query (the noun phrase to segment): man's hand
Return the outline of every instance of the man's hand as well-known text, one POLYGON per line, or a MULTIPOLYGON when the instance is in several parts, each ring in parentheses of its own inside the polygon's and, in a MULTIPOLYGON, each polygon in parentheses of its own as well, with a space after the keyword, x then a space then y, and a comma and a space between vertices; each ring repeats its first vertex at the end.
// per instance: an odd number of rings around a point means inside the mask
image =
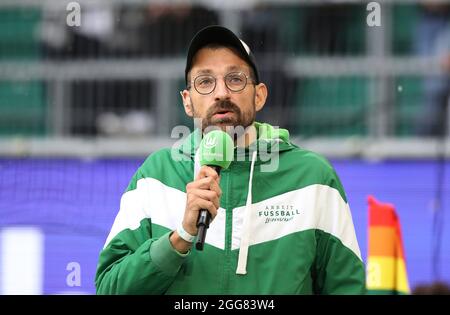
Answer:
POLYGON ((191 235, 197 235, 198 231, 197 224, 200 209, 204 209, 210 212, 212 221, 217 214, 217 210, 219 207, 219 201, 222 193, 219 184, 219 176, 213 168, 204 165, 200 170, 195 180, 186 186, 187 199, 185 212, 183 222, 184 229, 191 235))
MULTIPOLYGON (((197 223, 200 210, 205 209, 211 214, 211 221, 216 217, 219 206, 219 202, 222 192, 219 185, 220 178, 214 169, 204 165, 200 170, 195 180, 187 185, 186 188, 187 198, 185 211, 182 225, 186 232, 192 235, 197 235, 198 232, 197 223)), ((180 237, 176 231, 169 237, 173 247, 183 253, 188 251, 192 244, 185 241, 180 237)))

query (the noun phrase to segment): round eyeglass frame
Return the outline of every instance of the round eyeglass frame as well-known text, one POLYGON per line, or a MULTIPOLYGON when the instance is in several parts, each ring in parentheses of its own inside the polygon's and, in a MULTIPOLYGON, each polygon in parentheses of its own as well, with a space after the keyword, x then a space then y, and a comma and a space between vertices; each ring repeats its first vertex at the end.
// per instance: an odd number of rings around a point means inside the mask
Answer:
MULTIPOLYGON (((227 88, 228 89, 233 92, 239 92, 245 89, 248 84, 255 84, 251 78, 243 72, 231 72, 223 76, 223 77, 225 84, 227 88), (245 78, 245 82, 242 87, 243 88, 235 89, 231 88, 228 83, 227 78, 231 75, 235 75, 237 74, 241 75, 245 78)), ((194 87, 197 92, 202 95, 207 95, 212 93, 215 89, 217 85, 217 78, 212 75, 208 74, 202 74, 198 76, 190 83, 194 82, 193 83, 194 87), (199 91, 199 90, 196 83, 199 78, 203 78, 205 77, 209 77, 213 79, 214 80, 214 84, 212 86, 211 90, 208 92, 203 92, 199 91)), ((190 89, 192 85, 190 85, 186 88, 190 89)))

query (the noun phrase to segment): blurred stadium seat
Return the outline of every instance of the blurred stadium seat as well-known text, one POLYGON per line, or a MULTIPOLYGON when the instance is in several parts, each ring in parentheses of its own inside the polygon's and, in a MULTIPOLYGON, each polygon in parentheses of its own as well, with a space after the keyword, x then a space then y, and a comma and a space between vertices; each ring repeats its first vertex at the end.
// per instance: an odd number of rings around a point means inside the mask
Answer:
MULTIPOLYGON (((14 135, 16 134, 29 136, 34 135, 41 135, 45 133, 46 113, 46 104, 45 87, 43 82, 21 82, 5 80, 0 80, 0 135, 14 135)), ((0 61, 19 60, 40 60, 40 54, 39 42, 36 36, 36 31, 41 19, 40 10, 36 9, 27 10, 15 9, 9 9, 5 10, 0 10, 0 61)))
MULTIPOLYGON (((373 76, 370 71, 370 57, 379 55, 370 40, 385 41, 382 58, 414 56, 413 41, 419 13, 419 3, 393 3, 383 8, 390 19, 380 28, 382 35, 372 35, 379 31, 364 25, 367 12, 364 4, 347 3, 333 4, 319 0, 313 5, 302 1, 281 5, 275 2, 220 10, 201 1, 196 1, 197 5, 163 5, 161 1, 135 2, 128 3, 117 1, 103 9, 115 20, 87 34, 88 25, 83 30, 65 25, 65 6, 29 1, 24 6, 20 1, 15 4, 7 2, 0 6, 0 71, 0 106, 1 116, 0 135, 7 136, 15 135, 82 136, 93 137, 103 135, 96 122, 103 113, 114 112, 121 119, 129 111, 145 111, 157 124, 149 134, 166 137, 172 126, 187 122, 182 113, 172 116, 169 104, 182 106, 174 91, 181 89, 183 52, 192 34, 205 25, 221 23, 239 31, 255 52, 265 81, 269 83, 269 103, 261 114, 261 118, 289 128, 301 137, 329 136, 334 137, 361 136, 375 136, 404 137, 417 135, 416 123, 421 109, 421 78, 434 73, 426 74, 420 66, 412 62, 400 69, 381 69, 381 75, 373 76), (350 61, 363 57, 361 64, 331 77, 318 68, 307 71, 290 71, 284 64, 290 60, 308 68, 308 57, 319 58, 330 65, 328 72, 341 68, 338 58, 350 61), (151 68, 143 69, 140 61, 166 62, 170 70, 151 68), (90 60, 90 66, 82 70, 78 67, 69 67, 76 61, 90 60), (292 114, 288 116, 275 114, 280 111, 292 114), (384 84, 393 89, 377 89, 384 84), (115 67, 104 65, 109 60, 115 67), (27 62, 21 69, 19 61, 27 62), (114 71, 116 66, 126 71, 114 71)), ((85 12, 105 17, 95 6, 85 6, 85 12)))

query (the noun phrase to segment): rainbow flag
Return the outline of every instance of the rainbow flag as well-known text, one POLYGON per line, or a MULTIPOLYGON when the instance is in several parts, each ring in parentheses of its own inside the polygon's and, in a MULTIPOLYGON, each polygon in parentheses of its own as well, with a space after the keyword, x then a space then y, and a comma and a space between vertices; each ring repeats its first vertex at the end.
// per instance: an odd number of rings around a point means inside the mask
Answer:
POLYGON ((368 294, 409 294, 410 292, 407 275, 404 251, 400 223, 393 204, 384 204, 377 201, 373 196, 368 196, 369 225, 368 234, 368 252, 366 270, 366 286, 368 294))

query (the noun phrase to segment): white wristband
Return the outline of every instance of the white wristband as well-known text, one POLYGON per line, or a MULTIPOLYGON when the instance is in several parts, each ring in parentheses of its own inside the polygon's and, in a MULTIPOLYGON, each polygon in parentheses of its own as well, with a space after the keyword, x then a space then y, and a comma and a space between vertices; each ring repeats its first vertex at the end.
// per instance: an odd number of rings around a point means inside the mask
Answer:
POLYGON ((186 241, 192 243, 195 239, 196 236, 194 236, 185 231, 181 224, 177 229, 177 232, 180 237, 186 241))

